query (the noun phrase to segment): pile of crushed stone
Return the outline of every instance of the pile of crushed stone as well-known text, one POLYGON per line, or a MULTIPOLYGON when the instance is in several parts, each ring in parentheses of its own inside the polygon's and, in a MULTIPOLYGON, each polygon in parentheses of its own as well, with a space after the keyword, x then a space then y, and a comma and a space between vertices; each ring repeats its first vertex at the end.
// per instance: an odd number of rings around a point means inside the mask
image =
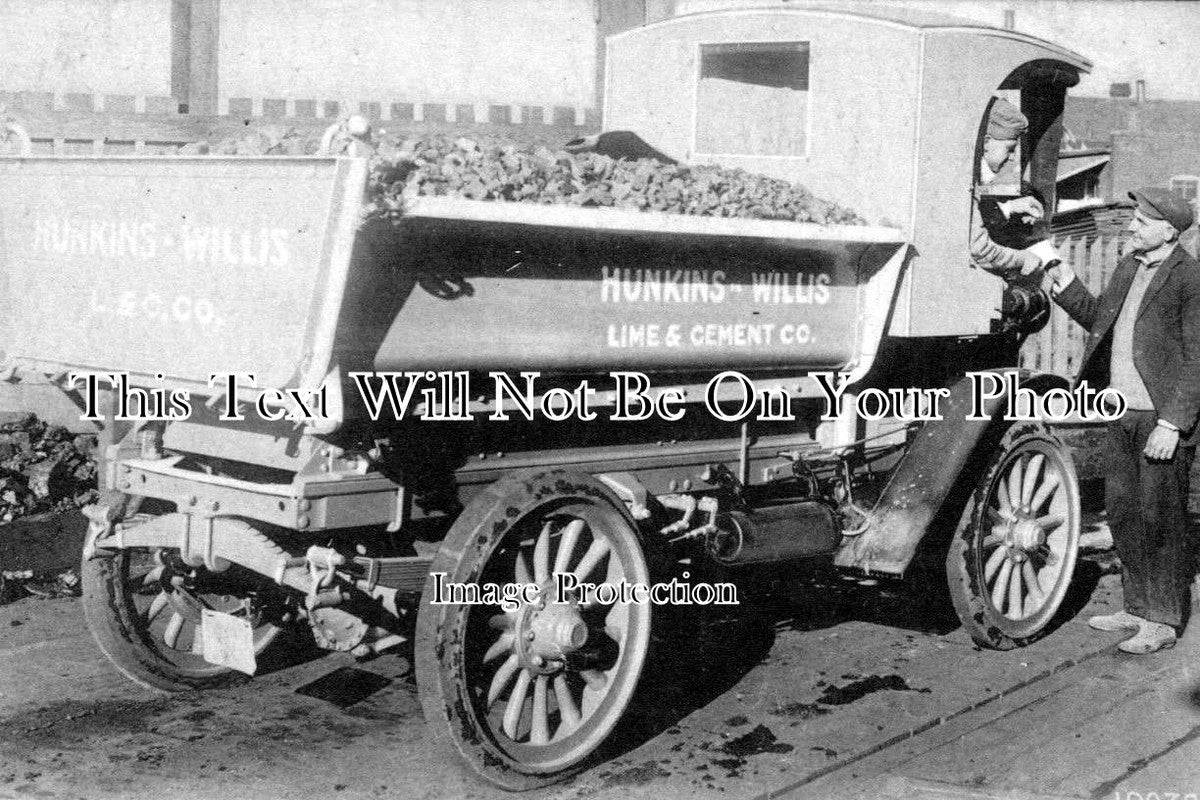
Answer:
POLYGON ((31 514, 74 509, 95 501, 97 492, 97 471, 94 455, 96 445, 94 437, 73 435, 62 427, 48 425, 31 414, 18 421, 0 424, 0 525, 31 514))

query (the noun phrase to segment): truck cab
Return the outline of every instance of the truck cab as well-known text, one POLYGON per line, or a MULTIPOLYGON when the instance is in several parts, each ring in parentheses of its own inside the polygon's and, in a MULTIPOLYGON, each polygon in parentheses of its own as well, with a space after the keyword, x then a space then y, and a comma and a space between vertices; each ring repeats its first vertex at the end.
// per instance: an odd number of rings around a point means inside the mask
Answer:
POLYGON ((691 163, 718 163, 801 183, 816 194, 860 211, 872 223, 900 229, 913 248, 912 258, 894 296, 888 334, 894 337, 965 336, 993 331, 1004 282, 972 266, 968 251, 972 194, 979 175, 983 134, 992 98, 1002 96, 1014 103, 1031 120, 1007 181, 1015 192, 1023 179, 1046 199, 1048 214, 1052 209, 1065 94, 1092 65, 1082 56, 1036 37, 932 13, 861 6, 846 8, 739 8, 682 15, 611 37, 607 44, 603 124, 606 130, 629 129, 672 158, 691 163))

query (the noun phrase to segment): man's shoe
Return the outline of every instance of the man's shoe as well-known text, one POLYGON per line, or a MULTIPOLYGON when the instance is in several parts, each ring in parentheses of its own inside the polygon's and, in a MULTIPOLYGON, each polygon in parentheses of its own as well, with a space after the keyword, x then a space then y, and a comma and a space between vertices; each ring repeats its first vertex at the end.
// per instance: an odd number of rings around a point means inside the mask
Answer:
POLYGON ((1146 654, 1173 647, 1177 642, 1177 634, 1173 627, 1165 624, 1147 621, 1143 623, 1138 632, 1135 636, 1119 644, 1118 649, 1124 652, 1134 654, 1146 654))
POLYGON ((1124 611, 1108 615, 1094 616, 1088 619, 1088 624, 1092 629, 1103 631, 1139 630, 1148 621, 1142 618, 1124 611))

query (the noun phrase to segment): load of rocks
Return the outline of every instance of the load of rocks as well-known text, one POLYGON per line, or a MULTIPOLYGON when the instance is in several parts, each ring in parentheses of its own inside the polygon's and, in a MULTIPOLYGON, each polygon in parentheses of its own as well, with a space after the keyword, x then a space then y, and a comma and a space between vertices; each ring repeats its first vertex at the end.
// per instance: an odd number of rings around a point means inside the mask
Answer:
MULTIPOLYGON (((374 137, 368 215, 395 219, 403 216, 405 199, 421 196, 444 196, 478 200, 646 210, 689 215, 796 221, 828 225, 859 225, 867 223, 856 212, 815 196, 803 186, 739 169, 678 163, 647 145, 630 132, 613 131, 562 144, 552 143, 532 129, 516 129, 503 135, 465 131, 443 133, 394 131, 374 137)), ((320 136, 281 126, 266 126, 212 145, 202 142, 185 146, 179 154, 284 155, 312 155, 321 148, 320 136)), ((341 132, 330 139, 334 152, 347 147, 354 137, 341 132)), ((353 117, 343 127, 353 131, 353 117)))
POLYGON ((313 155, 318 152, 320 145, 320 135, 302 132, 293 127, 281 126, 264 126, 259 128, 247 130, 241 137, 227 137, 214 144, 204 141, 194 142, 179 149, 178 155, 228 155, 261 156, 288 155, 292 156, 313 155))
POLYGON ((446 196, 483 200, 658 211, 677 214, 795 221, 829 225, 867 224, 857 213, 817 197, 802 186, 754 173, 712 165, 685 165, 651 157, 623 158, 599 152, 569 152, 540 145, 507 143, 501 140, 435 135, 382 144, 375 160, 371 180, 372 211, 387 216, 403 216, 404 199, 421 196, 446 196))

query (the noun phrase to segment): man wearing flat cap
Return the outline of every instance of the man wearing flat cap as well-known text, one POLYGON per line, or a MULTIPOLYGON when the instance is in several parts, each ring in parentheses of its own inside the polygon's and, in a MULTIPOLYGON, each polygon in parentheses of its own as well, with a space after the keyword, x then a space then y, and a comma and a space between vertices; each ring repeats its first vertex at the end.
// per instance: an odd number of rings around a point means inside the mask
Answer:
MULTIPOLYGON (((1028 276, 1042 266, 1042 259, 1027 250, 1016 249, 999 244, 990 236, 980 207, 979 194, 986 194, 989 186, 1012 155, 1020 137, 1028 127, 1028 120, 1014 105, 1001 98, 994 101, 990 110, 983 145, 983 155, 980 165, 980 184, 973 203, 971 224, 970 253, 974 262, 983 269, 1000 274, 1019 272, 1028 276)), ((1002 221, 1019 219, 1028 224, 1043 219, 1044 211, 1037 199, 1028 196, 1015 198, 995 204, 1002 221)))
POLYGON ((1179 235, 1194 223, 1194 211, 1186 201, 1167 189, 1148 187, 1129 193, 1136 206, 1122 260, 1099 298, 1093 296, 1063 263, 1048 266, 1054 300, 1089 332, 1079 378, 1093 388, 1113 387, 1123 395, 1128 408, 1120 419, 1108 423, 1107 515, 1122 566, 1124 611, 1089 619, 1090 626, 1101 631, 1125 631, 1135 634, 1118 646, 1125 652, 1142 654, 1173 646, 1187 619, 1192 562, 1186 543, 1188 476, 1200 431, 1200 266, 1178 243, 1179 235))

